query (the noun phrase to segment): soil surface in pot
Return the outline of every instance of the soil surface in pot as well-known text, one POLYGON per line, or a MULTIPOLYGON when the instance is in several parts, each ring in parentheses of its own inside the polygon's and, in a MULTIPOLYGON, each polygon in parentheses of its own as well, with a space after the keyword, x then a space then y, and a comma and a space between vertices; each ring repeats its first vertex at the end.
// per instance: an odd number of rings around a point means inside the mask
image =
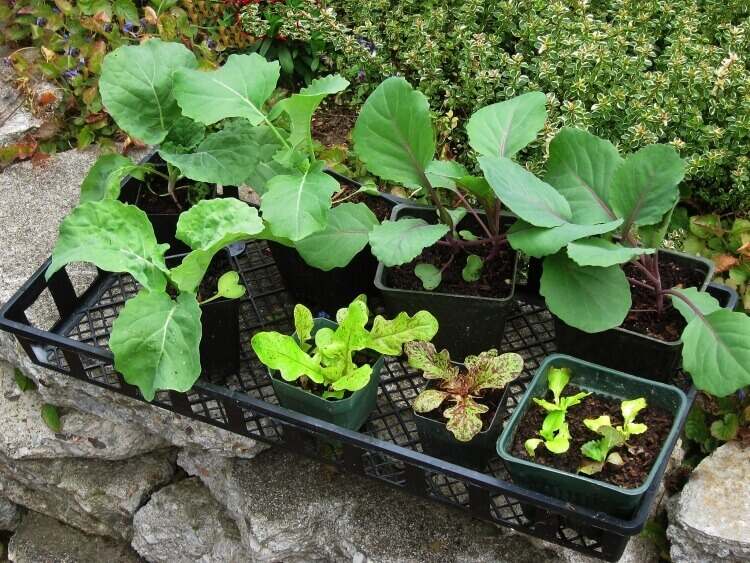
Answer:
MULTIPOLYGON (((442 293, 493 298, 506 298, 511 291, 515 260, 515 255, 511 248, 501 250, 491 261, 485 261, 479 281, 468 282, 463 279, 462 272, 469 254, 460 252, 442 273, 442 282, 433 291, 442 293)), ((408 290, 425 291, 421 281, 413 272, 418 263, 429 263, 441 270, 450 259, 453 252, 449 246, 435 245, 425 249, 413 262, 387 269, 387 285, 392 288, 408 290)), ((471 252, 485 259, 491 249, 482 247, 473 247, 471 252)))
MULTIPOLYGON (((622 424, 620 402, 597 394, 591 394, 579 404, 568 409, 566 416, 571 435, 569 450, 563 454, 556 455, 548 451, 543 444, 539 444, 534 458, 529 457, 523 445, 528 438, 539 438, 538 432, 547 413, 539 406, 532 404, 518 424, 511 452, 516 457, 575 474, 580 466, 590 460, 581 454, 581 446, 591 440, 596 440, 602 437, 586 427, 582 420, 589 418, 596 418, 602 415, 609 415, 614 426, 622 424)), ((637 415, 635 422, 644 423, 649 427, 645 433, 631 436, 626 446, 614 449, 621 455, 624 463, 621 467, 607 463, 602 471, 589 477, 625 488, 635 488, 644 483, 668 436, 673 422, 673 415, 657 407, 649 406, 637 415)), ((569 385, 565 390, 565 396, 574 394, 581 390, 569 385)), ((552 400, 552 393, 548 392, 547 400, 552 400)))
POLYGON ((313 138, 328 147, 336 145, 348 145, 349 141, 350 133, 354 126, 358 114, 356 110, 347 106, 343 106, 324 102, 324 104, 318 109, 313 117, 311 124, 311 130, 313 138))
MULTIPOLYGON (((339 203, 364 203, 374 214, 380 222, 386 219, 390 216, 393 206, 394 205, 385 199, 363 193, 359 193, 355 195, 356 189, 352 187, 344 186, 335 196, 336 200, 346 200, 339 203)), ((334 207, 338 204, 334 202, 334 207)))
POLYGON ((137 202, 137 206, 148 214, 177 214, 187 209, 191 206, 188 200, 188 189, 183 189, 177 190, 176 194, 182 208, 178 207, 171 196, 166 193, 166 186, 155 186, 152 181, 151 190, 142 186, 137 202))
MULTIPOLYGON (((632 304, 632 309, 621 326, 626 329, 668 342, 673 342, 679 340, 686 323, 682 315, 671 305, 671 298, 665 299, 665 306, 661 314, 656 313, 654 294, 648 290, 631 284, 632 304)), ((705 273, 690 266, 670 259, 669 255, 661 254, 659 262, 662 287, 669 288, 680 286, 685 288, 692 287, 700 287, 705 280, 705 273)), ((624 269, 626 276, 645 283, 650 283, 644 274, 632 264, 625 264, 624 269)))
MULTIPOLYGON (((481 398, 476 399, 476 401, 488 407, 488 412, 481 414, 480 418, 482 422, 482 431, 486 431, 490 426, 496 411, 500 407, 500 403, 503 395, 504 389, 485 389, 481 398)), ((418 413, 419 415, 446 425, 449 420, 443 416, 443 412, 453 404, 447 401, 439 407, 428 412, 422 413, 418 413)), ((440 387, 431 385, 427 388, 433 389, 440 387)))

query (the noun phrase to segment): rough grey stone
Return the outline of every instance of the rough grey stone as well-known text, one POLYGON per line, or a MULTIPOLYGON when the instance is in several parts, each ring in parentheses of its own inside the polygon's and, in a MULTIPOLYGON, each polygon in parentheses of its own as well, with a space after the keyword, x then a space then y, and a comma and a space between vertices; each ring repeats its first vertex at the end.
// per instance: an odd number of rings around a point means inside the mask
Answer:
POLYGON ((14 89, 10 79, 0 79, 0 146, 11 144, 16 141, 25 134, 41 126, 43 121, 33 115, 27 106, 25 97, 14 89))
POLYGON ((15 530, 20 520, 21 512, 18 506, 10 501, 0 496, 0 530, 10 531, 15 530))
POLYGON ((733 441, 720 447, 698 465, 684 489, 669 505, 669 525, 667 533, 671 543, 671 558, 674 563, 709 563, 713 562, 734 563, 750 561, 750 449, 733 441))
POLYGON ((132 519, 135 513, 153 491, 172 480, 174 472, 174 453, 169 449, 120 461, 73 459, 15 460, 0 454, 0 495, 15 503, 62 521, 90 533, 129 540, 132 536, 132 519))
POLYGON ((217 502, 206 487, 196 478, 188 478, 163 488, 154 494, 148 503, 136 513, 134 521, 134 535, 132 546, 143 558, 152 563, 225 563, 251 560, 251 555, 245 551, 236 525, 226 513, 224 507, 217 502))
POLYGON ((383 485, 354 476, 338 473, 316 462, 278 450, 263 452, 253 460, 225 459, 203 453, 181 451, 177 462, 190 474, 199 476, 236 522, 246 548, 256 562, 282 561, 286 563, 321 561, 417 562, 425 563, 443 561, 477 562, 481 561, 514 562, 559 561, 552 551, 536 548, 523 536, 508 533, 436 504, 408 497, 383 485))
POLYGON ((13 368, 6 362, 0 361, 0 450, 10 459, 34 459, 68 457, 96 458, 113 460, 124 459, 166 447, 168 443, 158 437, 143 431, 140 426, 118 424, 108 420, 77 411, 65 412, 61 417, 61 431, 56 433, 46 426, 40 414, 44 401, 38 393, 30 390, 24 393, 14 393, 19 390, 13 375, 13 368))
POLYGON ((82 532, 41 514, 29 512, 8 544, 8 559, 15 563, 138 563, 142 561, 126 543, 106 538, 86 535, 82 532))
MULTIPOLYGON (((0 261, 0 305, 7 300, 50 254, 56 240, 59 223, 78 201, 79 185, 98 155, 94 150, 78 151, 74 150, 55 155, 37 165, 27 162, 12 165, 0 174, 0 248, 4 248, 0 261)), ((39 384, 39 391, 46 402, 79 410, 127 425, 137 425, 177 446, 188 446, 212 451, 219 455, 251 457, 265 447, 254 441, 137 401, 39 367, 31 363, 12 336, 3 332, 0 336, 0 357, 19 367, 39 384)), ((57 319, 56 309, 49 296, 43 295, 30 313, 30 319, 36 327, 49 328, 57 319)), ((92 279, 92 268, 75 266, 67 268, 75 287, 82 288, 92 279)))

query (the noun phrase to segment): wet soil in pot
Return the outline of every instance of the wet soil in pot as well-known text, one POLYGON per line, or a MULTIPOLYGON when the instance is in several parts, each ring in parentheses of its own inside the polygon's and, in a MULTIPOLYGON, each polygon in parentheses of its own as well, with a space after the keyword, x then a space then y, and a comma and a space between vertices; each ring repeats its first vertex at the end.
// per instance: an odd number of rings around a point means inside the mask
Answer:
POLYGON ((374 214, 380 222, 386 219, 390 216, 393 204, 386 200, 375 196, 364 193, 354 193, 358 190, 354 188, 345 186, 335 195, 335 200, 334 207, 340 203, 364 203, 374 214))
MULTIPOLYGON (((679 311, 672 306, 670 297, 665 299, 665 306, 660 316, 655 309, 655 298, 653 293, 646 289, 631 284, 632 304, 631 311, 622 324, 622 328, 668 342, 678 341, 686 323, 679 311)), ((669 288, 680 286, 685 288, 692 287, 700 287, 705 280, 705 273, 690 266, 670 259, 669 255, 660 255, 660 271, 662 287, 669 288)), ((624 269, 626 276, 645 283, 650 283, 643 273, 632 264, 625 264, 624 269)))
MULTIPOLYGON (((539 444, 534 458, 529 457, 523 445, 528 438, 539 438, 538 432, 547 413, 535 404, 531 405, 518 425, 511 452, 515 457, 575 474, 578 468, 588 460, 581 452, 581 446, 591 440, 596 440, 602 437, 586 427, 582 420, 589 418, 596 418, 602 415, 609 415, 614 426, 622 424, 620 402, 601 395, 593 394, 587 397, 579 404, 568 409, 566 416, 571 435, 570 448, 566 453, 557 455, 548 451, 543 444, 539 444)), ((645 433, 631 436, 626 446, 614 449, 621 455, 624 463, 621 467, 607 463, 602 471, 589 477, 625 488, 636 488, 645 481, 669 434, 673 421, 673 416, 666 411, 654 406, 649 406, 638 414, 635 422, 644 423, 649 427, 645 433)), ((564 395, 572 395, 581 390, 569 385, 564 395)), ((548 393, 548 400, 552 400, 552 394, 548 393)))

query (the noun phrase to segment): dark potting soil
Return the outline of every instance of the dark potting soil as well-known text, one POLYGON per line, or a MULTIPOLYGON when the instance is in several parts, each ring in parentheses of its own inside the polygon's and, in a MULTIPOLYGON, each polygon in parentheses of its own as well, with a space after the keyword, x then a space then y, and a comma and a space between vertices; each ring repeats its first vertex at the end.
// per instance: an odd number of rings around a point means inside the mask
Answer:
MULTIPOLYGON (((679 340, 686 323, 679 311, 672 306, 670 297, 664 300, 664 308, 659 315, 655 309, 656 305, 654 294, 647 289, 631 284, 632 304, 632 309, 621 326, 626 329, 642 334, 654 337, 667 342, 673 342, 679 340)), ((699 270, 671 259, 670 255, 660 254, 659 258, 660 274, 663 288, 682 287, 700 287, 705 280, 705 274, 699 270)), ((632 264, 625 264, 624 269, 627 276, 636 280, 649 283, 645 275, 632 264)))
POLYGON ((355 203, 364 203, 374 213, 378 220, 382 222, 390 216, 393 206, 390 202, 383 198, 363 193, 352 195, 357 189, 348 186, 342 188, 335 196, 336 201, 346 199, 340 203, 348 202, 355 203))
POLYGON ((176 196, 182 207, 181 209, 177 206, 172 197, 166 194, 166 187, 162 190, 156 190, 152 185, 152 188, 159 196, 142 186, 137 202, 138 207, 147 213, 152 214, 166 214, 179 213, 189 208, 190 204, 188 200, 188 189, 181 189, 176 191, 176 196))
MULTIPOLYGON (((563 454, 552 454, 541 443, 536 450, 534 459, 529 457, 523 445, 528 438, 539 438, 538 432, 547 413, 534 403, 530 406, 518 425, 511 452, 516 457, 575 474, 580 466, 588 460, 581 452, 581 446, 591 440, 596 440, 602 437, 586 427, 582 420, 589 418, 596 418, 605 414, 610 416, 613 426, 622 424, 620 402, 597 394, 591 394, 579 404, 570 408, 567 412, 566 417, 571 435, 569 450, 563 454)), ((626 446, 614 449, 621 455, 624 463, 621 467, 607 463, 602 471, 589 477, 626 488, 635 488, 643 484, 656 460, 670 431, 673 421, 673 415, 655 406, 648 406, 636 416, 636 422, 645 423, 648 429, 645 433, 631 436, 626 446)), ((565 396, 575 394, 580 390, 571 385, 565 389, 565 396)), ((551 392, 547 398, 551 401, 551 392)))
POLYGON ((353 129, 357 116, 356 110, 347 106, 343 106, 328 102, 323 104, 316 112, 311 123, 311 130, 313 138, 325 146, 330 147, 336 145, 348 145, 351 130, 353 129))
MULTIPOLYGON (((432 291, 461 295, 500 298, 507 297, 511 290, 515 261, 515 255, 511 248, 502 249, 491 261, 485 261, 479 281, 468 282, 463 279, 462 274, 468 254, 461 252, 443 272, 441 284, 432 291)), ((425 291, 421 281, 414 273, 415 266, 421 263, 429 263, 440 269, 448 262, 452 254, 452 248, 442 245, 434 245, 426 248, 413 262, 387 269, 387 283, 389 287, 399 289, 425 291)), ((472 247, 471 252, 485 259, 491 249, 483 247, 472 247)))
POLYGON ((201 302, 212 297, 216 294, 218 287, 218 281, 221 276, 232 269, 230 263, 222 251, 214 257, 198 289, 198 301, 201 302))
MULTIPOLYGON (((500 406, 504 389, 486 389, 474 400, 490 408, 487 412, 479 415, 482 422, 482 431, 486 431, 490 426, 497 410, 500 406)), ((448 422, 447 418, 443 416, 443 412, 453 404, 446 401, 441 406, 426 413, 419 413, 419 415, 438 422, 444 424, 448 422)), ((429 386, 429 388, 437 388, 437 386, 429 386)))

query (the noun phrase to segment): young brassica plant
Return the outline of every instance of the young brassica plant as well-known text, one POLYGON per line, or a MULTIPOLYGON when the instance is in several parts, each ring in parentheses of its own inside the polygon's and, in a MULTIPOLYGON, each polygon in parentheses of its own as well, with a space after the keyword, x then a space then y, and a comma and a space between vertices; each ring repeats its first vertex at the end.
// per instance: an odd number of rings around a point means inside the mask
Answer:
MULTIPOLYGON (((153 229, 145 213, 136 207, 113 200, 83 203, 63 220, 51 262, 46 272, 47 279, 70 262, 89 262, 106 271, 129 273, 141 287, 138 294, 126 302, 113 324, 109 345, 114 355, 115 367, 129 383, 138 387, 146 400, 151 401, 158 389, 188 391, 201 374, 199 347, 202 334, 200 302, 196 299, 200 284, 215 254, 229 244, 253 238, 264 229, 256 210, 235 199, 224 198, 203 201, 181 215, 178 221, 176 237, 193 249, 179 265, 169 269, 163 256, 169 245, 157 243, 153 229)), ((204 302, 220 297, 233 298, 241 297, 244 293, 237 272, 226 272, 219 281, 217 294, 204 302)))
POLYGON ((682 334, 684 367, 698 388, 718 396, 725 396, 750 383, 750 338, 750 316, 722 309, 716 299, 695 288, 666 287, 661 280, 658 251, 680 195, 678 186, 684 175, 684 163, 669 145, 649 145, 623 159, 611 143, 581 130, 565 128, 550 142, 548 168, 544 182, 510 159, 496 156, 480 156, 480 163, 490 187, 520 219, 509 229, 508 240, 514 248, 530 256, 544 259, 540 290, 550 310, 567 324, 591 334, 620 326, 632 308, 631 283, 653 294, 653 313, 660 315, 672 304, 685 318, 687 325, 682 334), (623 265, 629 263, 637 269, 646 281, 627 277, 623 265))
POLYGON ((410 342, 405 347, 409 365, 421 371, 427 380, 438 380, 436 387, 423 390, 415 399, 412 406, 415 412, 422 413, 429 412, 448 402, 452 404, 441 413, 447 420, 446 427, 458 441, 467 442, 482 430, 481 414, 488 412, 489 407, 481 402, 486 390, 501 389, 519 376, 523 368, 523 358, 515 353, 507 353, 500 355, 493 349, 474 356, 467 356, 464 361, 465 370, 452 363, 446 349, 438 353, 433 344, 426 342, 410 342))
POLYGON ((261 362, 269 368, 278 371, 282 379, 289 382, 299 380, 305 388, 309 381, 320 386, 322 399, 342 399, 347 391, 354 392, 366 386, 370 380, 372 366, 368 363, 357 364, 354 357, 357 352, 371 350, 383 355, 401 355, 403 344, 412 341, 429 341, 438 331, 438 322, 428 311, 418 311, 413 317, 401 312, 394 319, 388 320, 379 315, 374 318, 371 328, 366 328, 369 321, 369 312, 365 299, 361 297, 356 299, 345 309, 341 309, 337 314, 338 328, 321 328, 312 336, 314 321, 310 310, 299 304, 294 308, 295 337, 275 332, 266 331, 255 334, 251 341, 253 349, 261 362))
MULTIPOLYGON (((435 160, 436 142, 427 98, 402 78, 392 77, 380 84, 363 105, 353 131, 354 150, 370 172, 387 181, 398 183, 425 195, 437 210, 438 224, 432 224, 422 219, 407 217, 386 221, 371 230, 369 237, 372 252, 385 266, 392 267, 411 262, 426 248, 437 244, 451 248, 450 258, 439 267, 426 263, 417 264, 414 270, 426 290, 436 289, 441 282, 443 272, 460 256, 465 260, 463 276, 466 281, 477 281, 485 261, 493 260, 507 244, 506 234, 501 231, 501 201, 483 178, 471 175, 464 166, 455 161, 435 160), (457 225, 468 213, 473 217, 479 231, 458 230, 457 225), (455 202, 455 207, 446 203, 444 189, 455 202), (475 253, 478 248, 487 249, 484 260, 475 253), (469 202, 470 197, 479 203, 477 207, 469 202)), ((545 96, 539 92, 532 92, 482 108, 473 114, 467 124, 469 143, 475 151, 488 157, 509 158, 533 141, 546 121, 545 96)))
POLYGON ((640 398, 621 402, 621 409, 623 420, 623 424, 613 428, 609 415, 604 415, 594 419, 585 419, 584 423, 587 428, 601 435, 601 439, 588 441, 580 447, 583 455, 591 460, 583 464, 578 471, 587 475, 592 475, 601 471, 606 463, 620 466, 624 463, 620 454, 611 450, 626 444, 632 435, 641 434, 647 431, 647 425, 634 422, 635 418, 639 412, 647 406, 645 398, 640 398))
POLYGON ((568 424, 565 420, 567 411, 571 407, 577 405, 591 393, 582 391, 571 396, 561 396, 570 379, 572 371, 568 368, 556 368, 552 367, 547 374, 547 385, 553 396, 552 402, 538 398, 533 398, 534 402, 548 413, 543 421, 539 434, 542 438, 530 438, 523 444, 530 457, 534 457, 537 446, 544 444, 547 450, 555 454, 561 454, 567 452, 570 446, 569 441, 571 437, 568 424))

